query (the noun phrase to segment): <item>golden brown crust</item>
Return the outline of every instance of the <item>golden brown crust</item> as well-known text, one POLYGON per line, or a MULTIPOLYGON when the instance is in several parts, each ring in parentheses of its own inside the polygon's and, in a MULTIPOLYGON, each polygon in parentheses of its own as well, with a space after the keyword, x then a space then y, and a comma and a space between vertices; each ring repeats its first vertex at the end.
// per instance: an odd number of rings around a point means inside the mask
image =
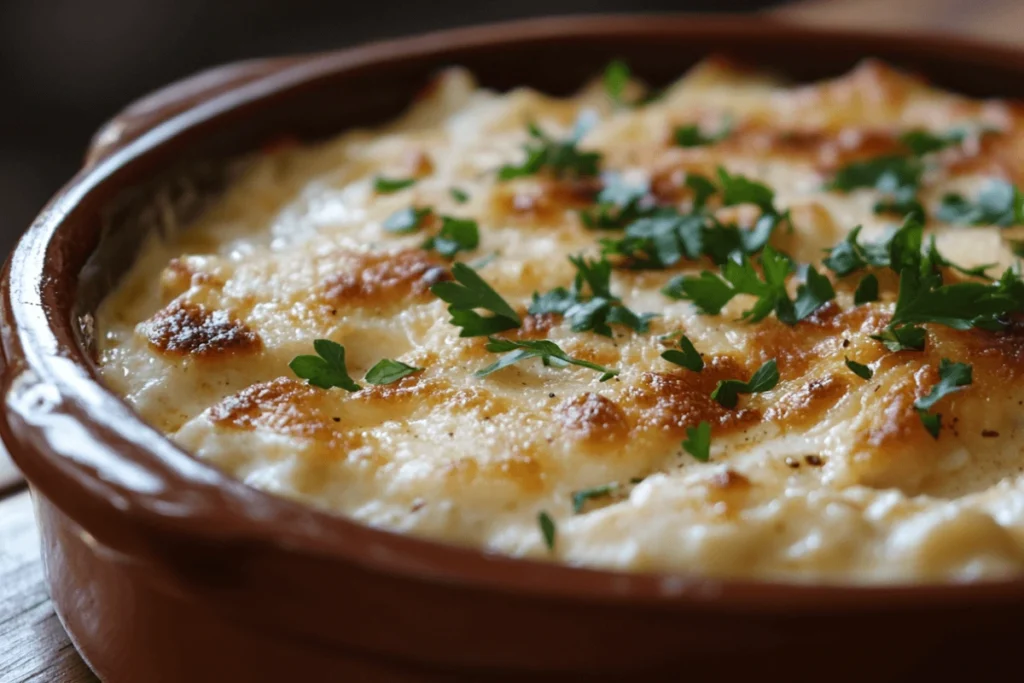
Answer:
POLYGON ((154 349, 167 355, 190 356, 196 358, 207 358, 255 354, 262 350, 262 341, 258 334, 225 310, 212 310, 202 305, 176 300, 140 325, 142 332, 154 349))
POLYGON ((451 279, 451 275, 439 258, 421 249, 410 249, 393 253, 364 253, 354 254, 341 271, 327 278, 321 286, 321 297, 327 304, 342 306, 368 306, 394 304, 425 296, 433 284, 451 279))
POLYGON ((558 405, 556 412, 562 426, 575 438, 585 441, 612 443, 621 441, 627 437, 630 429, 625 413, 617 403, 610 399, 594 393, 589 392, 567 399, 558 405))

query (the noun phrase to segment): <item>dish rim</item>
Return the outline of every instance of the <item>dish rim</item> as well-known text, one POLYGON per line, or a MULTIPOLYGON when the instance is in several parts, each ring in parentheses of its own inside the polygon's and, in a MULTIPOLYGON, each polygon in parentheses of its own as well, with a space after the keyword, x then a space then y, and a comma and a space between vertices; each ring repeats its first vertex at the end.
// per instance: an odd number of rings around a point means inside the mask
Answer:
POLYGON ((298 553, 419 581, 454 583, 466 588, 592 603, 621 603, 666 609, 810 612, 840 609, 851 612, 885 608, 945 609, 951 606, 1024 600, 1024 577, 966 584, 848 584, 739 580, 666 573, 638 573, 578 567, 527 558, 516 558, 377 529, 251 488, 188 454, 136 414, 95 375, 96 366, 77 342, 73 312, 77 271, 70 273, 60 264, 83 228, 71 233, 68 222, 104 184, 116 184, 156 154, 199 135, 229 113, 237 115, 335 74, 464 48, 509 45, 566 36, 576 38, 708 33, 733 41, 770 32, 777 41, 825 37, 849 44, 882 44, 926 56, 941 50, 967 51, 982 61, 1007 65, 1024 75, 1024 49, 944 36, 812 28, 771 21, 764 17, 710 17, 614 14, 533 19, 446 30, 312 55, 248 82, 204 98, 84 167, 47 205, 20 240, 3 268, 1 346, 5 403, 0 423, 3 439, 31 485, 102 542, 124 552, 140 552, 140 530, 157 531, 184 539, 252 544, 277 552, 298 553))

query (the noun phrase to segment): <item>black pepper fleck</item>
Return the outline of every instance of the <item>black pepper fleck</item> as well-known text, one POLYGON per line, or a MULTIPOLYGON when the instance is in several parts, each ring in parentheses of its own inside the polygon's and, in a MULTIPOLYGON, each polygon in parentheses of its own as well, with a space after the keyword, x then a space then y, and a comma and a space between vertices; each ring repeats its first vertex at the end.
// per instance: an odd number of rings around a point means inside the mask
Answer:
POLYGON ((806 455, 804 459, 807 464, 813 466, 817 467, 822 465, 823 461, 821 457, 817 455, 806 455))
POLYGON ((999 432, 994 430, 983 430, 980 435, 985 438, 995 438, 1000 436, 999 432))
POLYGON ((796 469, 800 467, 799 461, 795 458, 790 456, 785 458, 785 463, 788 467, 796 469))

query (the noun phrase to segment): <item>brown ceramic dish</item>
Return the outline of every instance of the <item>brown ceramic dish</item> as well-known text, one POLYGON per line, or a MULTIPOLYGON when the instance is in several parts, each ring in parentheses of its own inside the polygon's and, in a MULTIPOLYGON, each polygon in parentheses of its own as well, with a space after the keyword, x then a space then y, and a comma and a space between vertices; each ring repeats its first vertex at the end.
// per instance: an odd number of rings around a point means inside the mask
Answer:
POLYGON ((48 578, 58 613, 83 656, 108 683, 173 681, 670 680, 740 677, 892 680, 961 671, 977 674, 1008 662, 1024 610, 1024 581, 938 587, 825 587, 760 584, 590 571, 490 556, 365 528, 247 488, 181 452, 98 383, 89 347, 89 313, 129 262, 150 215, 145 209, 155 186, 170 188, 180 210, 194 210, 197 198, 220 177, 211 161, 256 148, 282 134, 312 137, 395 115, 439 67, 466 64, 489 86, 500 88, 526 83, 554 92, 569 92, 613 56, 624 56, 647 80, 665 83, 708 52, 723 52, 806 79, 838 74, 868 54, 920 72, 943 86, 974 95, 1024 96, 1024 52, 931 37, 886 36, 800 29, 764 20, 616 17, 545 20, 449 32, 318 56, 246 63, 210 72, 147 97, 99 133, 83 171, 62 190, 31 227, 6 265, 2 282, 3 439, 35 491, 48 578))

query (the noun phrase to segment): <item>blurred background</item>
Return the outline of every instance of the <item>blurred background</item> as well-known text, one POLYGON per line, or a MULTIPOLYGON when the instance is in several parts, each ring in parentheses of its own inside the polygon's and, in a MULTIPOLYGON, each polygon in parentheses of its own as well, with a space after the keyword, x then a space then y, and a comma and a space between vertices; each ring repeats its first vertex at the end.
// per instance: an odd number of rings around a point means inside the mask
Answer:
POLYGON ((206 67, 241 58, 336 48, 374 39, 446 27, 529 16, 587 12, 746 12, 772 10, 795 20, 844 25, 859 24, 899 31, 909 27, 972 32, 995 38, 1024 41, 1024 0, 803 0, 787 3, 781 0, 391 0, 380 2, 297 0, 0 0, 0 84, 4 102, 0 109, 0 257, 4 255, 48 198, 75 172, 92 131, 130 101, 162 85, 206 67))
POLYGON ((776 4, 769 0, 390 0, 379 2, 289 0, 0 0, 0 79, 4 102, 0 109, 0 254, 4 255, 49 197, 75 172, 92 131, 128 102, 173 80, 215 64, 248 57, 328 49, 380 38, 457 25, 544 14, 626 11, 753 11, 776 4))

